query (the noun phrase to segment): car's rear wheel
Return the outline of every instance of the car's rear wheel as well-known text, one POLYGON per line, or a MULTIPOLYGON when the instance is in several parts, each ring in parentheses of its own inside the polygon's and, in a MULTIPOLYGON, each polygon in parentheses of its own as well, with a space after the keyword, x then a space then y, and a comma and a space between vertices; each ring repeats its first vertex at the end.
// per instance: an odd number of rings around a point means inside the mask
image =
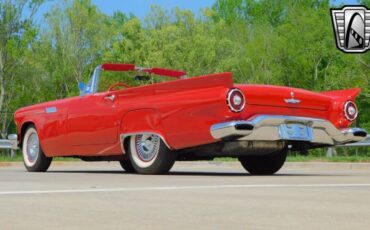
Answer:
POLYGON ((134 173, 136 172, 130 160, 122 160, 119 162, 122 168, 128 173, 134 173))
POLYGON ((239 157, 239 160, 244 168, 251 174, 254 175, 271 175, 275 173, 280 170, 284 163, 285 162, 288 150, 287 149, 283 149, 272 153, 267 155, 259 155, 247 156, 239 157))
POLYGON ((138 134, 130 137, 129 146, 129 155, 131 163, 136 172, 143 174, 160 174, 167 173, 172 167, 176 159, 176 152, 170 150, 163 141, 159 135, 153 134, 138 134))
POLYGON ((29 172, 46 172, 49 167, 51 163, 52 159, 51 157, 46 157, 40 145, 40 143, 37 131, 33 125, 30 125, 27 129, 24 135, 23 139, 22 148, 24 165, 29 172))

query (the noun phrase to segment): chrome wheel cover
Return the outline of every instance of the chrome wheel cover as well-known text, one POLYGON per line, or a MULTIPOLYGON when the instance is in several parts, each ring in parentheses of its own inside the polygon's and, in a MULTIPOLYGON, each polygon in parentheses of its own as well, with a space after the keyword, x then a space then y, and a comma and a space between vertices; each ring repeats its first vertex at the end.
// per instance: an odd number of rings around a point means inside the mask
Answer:
POLYGON ((160 139, 159 136, 152 134, 144 134, 142 135, 137 135, 135 138, 135 142, 136 152, 139 159, 145 162, 149 162, 154 159, 157 155, 159 150, 160 143, 160 139))
POLYGON ((35 128, 29 128, 26 132, 24 136, 22 147, 23 158, 24 162, 27 167, 33 167, 36 163, 39 157, 40 151, 40 145, 39 138, 37 132, 35 128))
POLYGON ((39 151, 39 141, 38 137, 36 133, 31 133, 29 137, 28 137, 26 149, 27 155, 28 160, 32 163, 35 161, 38 155, 39 151))

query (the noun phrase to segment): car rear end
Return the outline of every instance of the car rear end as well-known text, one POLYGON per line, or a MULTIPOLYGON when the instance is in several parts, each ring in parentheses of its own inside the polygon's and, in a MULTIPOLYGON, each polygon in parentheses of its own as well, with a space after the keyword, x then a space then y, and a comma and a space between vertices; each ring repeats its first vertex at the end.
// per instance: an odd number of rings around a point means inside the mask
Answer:
POLYGON ((225 97, 227 106, 232 116, 226 116, 224 121, 214 124, 210 127, 210 131, 213 138, 217 140, 223 140, 263 142, 282 142, 290 145, 296 148, 310 148, 343 144, 360 141, 367 137, 367 133, 364 129, 350 127, 358 115, 358 110, 354 100, 361 90, 355 89, 318 93, 305 90, 287 87, 259 85, 248 85, 236 85, 228 91, 225 97))

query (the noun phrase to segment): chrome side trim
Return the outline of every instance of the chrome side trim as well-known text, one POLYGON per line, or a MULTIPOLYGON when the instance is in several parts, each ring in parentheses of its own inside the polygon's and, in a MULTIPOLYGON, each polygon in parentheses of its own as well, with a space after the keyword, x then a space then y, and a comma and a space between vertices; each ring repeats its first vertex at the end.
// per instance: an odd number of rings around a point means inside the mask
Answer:
POLYGON ((166 140, 162 135, 155 132, 147 131, 143 131, 145 132, 138 132, 124 133, 120 135, 121 149, 123 154, 125 154, 124 141, 126 138, 134 135, 143 134, 153 134, 158 135, 165 144, 169 149, 172 149, 169 144, 168 144, 166 140))
POLYGON ((331 122, 326 120, 313 118, 293 116, 265 115, 257 115, 247 120, 241 121, 232 121, 216 124, 210 127, 210 133, 214 139, 220 139, 235 136, 239 140, 250 140, 259 141, 257 140, 271 141, 284 140, 284 139, 279 132, 280 125, 285 124, 304 124, 304 125, 312 128, 312 139, 310 142, 314 143, 331 145, 335 145, 361 141, 366 138, 367 131, 359 128, 353 128, 340 130, 335 127, 331 122), (241 130, 236 127, 241 124, 253 126, 250 130, 241 130))
POLYGON ((46 113, 56 113, 57 112, 57 108, 54 106, 52 107, 47 107, 45 110, 46 113))

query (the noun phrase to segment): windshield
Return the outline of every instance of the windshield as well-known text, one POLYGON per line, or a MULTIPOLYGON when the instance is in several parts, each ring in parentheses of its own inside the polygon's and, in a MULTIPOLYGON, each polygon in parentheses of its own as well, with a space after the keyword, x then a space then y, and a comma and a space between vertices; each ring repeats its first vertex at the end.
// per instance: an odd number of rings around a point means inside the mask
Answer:
POLYGON ((138 67, 134 65, 130 64, 111 64, 107 63, 96 67, 90 79, 86 85, 82 83, 79 84, 80 88, 80 95, 84 95, 107 91, 112 85, 119 83, 124 83, 132 87, 163 82, 172 79, 186 78, 186 73, 182 71, 173 70, 161 68, 148 68, 138 67))

